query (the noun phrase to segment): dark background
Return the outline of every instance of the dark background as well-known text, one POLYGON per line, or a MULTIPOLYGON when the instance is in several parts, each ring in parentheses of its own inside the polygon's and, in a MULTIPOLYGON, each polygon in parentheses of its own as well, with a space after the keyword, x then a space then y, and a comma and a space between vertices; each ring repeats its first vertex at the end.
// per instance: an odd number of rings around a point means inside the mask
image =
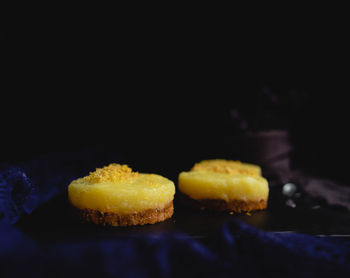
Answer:
MULTIPOLYGON (((292 167, 350 184, 348 165, 349 155, 348 110, 349 73, 347 15, 340 15, 341 6, 333 12, 329 4, 323 12, 319 3, 311 8, 289 5, 287 9, 274 5, 270 7, 264 3, 265 11, 256 5, 244 11, 238 7, 204 11, 202 5, 192 9, 185 7, 179 11, 156 6, 152 13, 135 4, 130 13, 124 9, 110 9, 111 16, 106 14, 106 9, 99 13, 86 11, 86 4, 76 9, 68 6, 58 17, 53 15, 59 8, 37 7, 40 17, 29 11, 24 11, 29 18, 12 16, 5 22, 0 42, 2 47, 0 105, 0 170, 3 162, 13 164, 53 152, 76 154, 65 156, 56 165, 54 155, 35 163, 25 163, 29 168, 28 181, 23 171, 14 171, 24 184, 41 186, 40 199, 56 193, 57 188, 63 189, 79 167, 71 171, 66 167, 51 169, 72 157, 84 153, 81 157, 96 149, 115 158, 114 162, 127 163, 135 170, 161 174, 175 181, 179 171, 186 170, 201 159, 222 157, 243 160, 243 156, 233 156, 231 150, 242 146, 227 143, 255 132, 279 129, 288 130, 293 150, 290 156, 292 167), (45 161, 51 164, 47 168, 43 167, 45 161)), ((45 267, 40 271, 57 269, 57 253, 80 259, 67 264, 60 259, 58 275, 73 263, 77 266, 86 256, 76 256, 80 245, 89 261, 94 260, 93 267, 100 270, 95 254, 103 255, 94 242, 111 238, 116 245, 122 239, 124 247, 117 250, 128 249, 126 261, 135 256, 129 247, 137 238, 125 246, 123 234, 131 235, 176 229, 188 235, 206 235, 232 216, 192 212, 177 205, 175 219, 154 226, 123 230, 92 229, 69 222, 66 194, 47 203, 23 220, 19 227, 26 237, 14 230, 4 230, 3 237, 8 246, 22 247, 12 249, 5 272, 23 269, 11 267, 22 258, 26 260, 27 270, 35 268, 45 255, 45 267), (82 239, 93 239, 90 253, 82 239), (69 252, 71 242, 76 252, 69 252)), ((300 259, 308 262, 316 254, 315 266, 329 254, 336 262, 347 248, 338 248, 341 252, 333 252, 329 238, 324 238, 325 249, 319 248, 315 238, 295 238, 293 234, 282 234, 284 239, 276 244, 264 236, 261 241, 251 241, 251 234, 248 229, 238 230, 237 237, 227 243, 228 230, 223 231, 224 240, 218 241, 217 235, 209 246, 238 246, 238 252, 218 252, 218 257, 232 258, 232 254, 244 255, 238 261, 246 273, 246 261, 269 273, 273 271, 290 270, 300 259), (286 245, 289 259, 271 259, 262 264, 260 258, 254 262, 245 250, 251 250, 250 242, 264 254, 266 250, 281 255, 279 245, 285 241, 295 243, 296 249, 286 245), (307 252, 308 259, 296 256, 290 260, 290 253, 294 250, 307 252), (273 260, 274 268, 267 262, 273 260)), ((280 190, 283 183, 268 178, 271 188, 271 209, 250 216, 242 215, 236 218, 255 226, 273 231, 293 231, 316 234, 349 234, 347 211, 327 207, 307 197, 295 198, 296 208, 290 208, 280 190)), ((152 239, 151 250, 142 241, 136 259, 147 251, 148 257, 158 247, 152 239)), ((171 245, 181 249, 185 262, 191 261, 189 245, 175 244, 170 240, 171 245), (182 252, 181 245, 189 250, 182 252)), ((107 259, 115 266, 108 241, 107 259)), ((310 272, 310 263, 305 263, 306 269, 310 272)), ((163 241, 160 251, 165 251, 163 241)), ((292 273, 301 273, 299 268, 292 273)))
POLYGON ((98 38, 66 38, 62 40, 37 40, 27 36, 19 43, 9 44, 8 56, 11 60, 3 78, 2 102, 1 162, 13 163, 50 152, 73 152, 78 150, 99 147, 122 154, 125 161, 143 170, 166 172, 167 168, 183 166, 185 170, 197 160, 219 156, 231 159, 241 159, 237 157, 225 157, 223 138, 252 132, 276 129, 288 129, 294 149, 292 156, 293 167, 301 167, 319 174, 342 180, 348 180, 346 161, 349 156, 348 138, 347 73, 343 68, 345 63, 343 54, 336 50, 341 43, 334 39, 332 49, 314 38, 300 37, 290 34, 274 42, 260 38, 234 48, 227 42, 217 39, 216 43, 205 41, 193 42, 191 36, 182 41, 166 39, 161 43, 145 37, 119 43, 118 39, 111 41, 98 38))

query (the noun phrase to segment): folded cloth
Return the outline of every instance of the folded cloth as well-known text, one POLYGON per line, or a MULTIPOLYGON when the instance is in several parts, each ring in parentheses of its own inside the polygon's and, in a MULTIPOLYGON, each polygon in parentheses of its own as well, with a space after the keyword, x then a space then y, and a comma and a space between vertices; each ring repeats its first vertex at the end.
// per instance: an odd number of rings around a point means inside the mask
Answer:
POLYGON ((350 187, 334 181, 324 178, 313 177, 309 176, 306 182, 302 183, 304 184, 303 188, 311 197, 316 198, 323 199, 327 204, 332 205, 340 206, 349 210, 350 210, 350 187))
MULTIPOLYGON (((284 194, 292 198, 298 199, 298 195, 302 192, 304 193, 315 207, 336 207, 345 211, 350 210, 350 187, 342 182, 323 177, 313 175, 307 172, 299 170, 289 171, 288 182, 277 179, 270 183, 270 186, 272 183, 280 187, 282 185, 289 186, 291 183, 293 187, 293 192, 284 192, 284 194), (319 204, 315 206, 315 203, 319 204)), ((284 187, 282 187, 282 193, 284 187)), ((310 209, 312 206, 310 203, 310 209)))
POLYGON ((100 167, 111 161, 121 161, 117 154, 94 152, 74 154, 53 154, 14 166, 1 166, 0 171, 0 268, 1 277, 97 277, 230 277, 234 276, 255 277, 269 277, 276 274, 282 277, 327 277, 339 275, 350 277, 350 242, 339 238, 319 237, 301 234, 265 232, 238 221, 226 223, 202 242, 179 232, 169 232, 109 239, 94 238, 89 240, 83 239, 78 241, 61 239, 60 242, 40 240, 36 237, 30 238, 28 234, 24 234, 18 225, 12 225, 20 220, 23 215, 32 213, 34 209, 44 204, 57 195, 65 191, 67 186, 72 179, 83 175, 95 167, 100 167))
POLYGON ((8 222, 13 223, 17 222, 20 216, 25 213, 29 214, 38 206, 39 202, 39 197, 37 187, 33 185, 31 179, 29 179, 24 171, 16 167, 9 167, 4 170, 0 172, 0 220, 8 222))
POLYGON ((0 165, 0 221, 12 223, 16 223, 23 215, 31 213, 34 209, 43 204, 55 196, 64 193, 69 183, 74 179, 88 174, 88 171, 93 170, 97 167, 101 167, 112 161, 121 161, 121 157, 117 154, 100 149, 94 149, 90 150, 85 150, 73 153, 50 153, 29 161, 25 161, 14 166, 7 164, 0 165))
POLYGON ((278 234, 270 232, 263 232, 241 222, 231 222, 224 225, 203 243, 179 233, 149 235, 140 237, 131 237, 109 240, 70 241, 57 243, 37 242, 25 236, 13 226, 4 224, 0 225, 0 266, 2 277, 105 277, 271 277, 271 275, 280 275, 277 277, 349 277, 350 273, 350 242, 332 238, 322 238, 299 234, 278 234))

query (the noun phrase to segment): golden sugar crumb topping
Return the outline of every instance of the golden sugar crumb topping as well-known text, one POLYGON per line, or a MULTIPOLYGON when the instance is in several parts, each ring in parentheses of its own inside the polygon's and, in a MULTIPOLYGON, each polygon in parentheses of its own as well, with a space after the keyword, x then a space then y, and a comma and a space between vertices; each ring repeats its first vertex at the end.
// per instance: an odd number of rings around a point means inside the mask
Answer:
POLYGON ((242 167, 242 162, 238 161, 226 160, 220 159, 216 159, 214 160, 209 160, 207 161, 205 160, 201 162, 195 164, 191 170, 192 171, 209 171, 218 173, 233 174, 257 175, 257 172, 251 169, 242 167))
POLYGON ((126 165, 122 165, 114 163, 109 164, 109 165, 102 168, 97 168, 96 171, 92 172, 87 176, 83 178, 86 181, 88 181, 92 183, 109 182, 117 182, 129 180, 137 176, 139 172, 133 172, 131 168, 126 165))

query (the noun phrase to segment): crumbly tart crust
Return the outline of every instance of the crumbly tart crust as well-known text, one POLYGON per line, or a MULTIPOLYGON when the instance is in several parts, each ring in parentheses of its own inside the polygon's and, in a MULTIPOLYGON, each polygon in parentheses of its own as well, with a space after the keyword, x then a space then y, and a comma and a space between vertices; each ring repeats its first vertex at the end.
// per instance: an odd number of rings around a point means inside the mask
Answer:
POLYGON ((151 224, 164 221, 172 216, 174 211, 173 204, 173 200, 163 208, 149 209, 141 212, 137 212, 130 214, 124 215, 120 215, 116 213, 110 212, 101 212, 97 210, 89 209, 80 209, 72 206, 73 212, 74 217, 79 219, 83 223, 91 223, 99 225, 108 226, 129 226, 151 224))
POLYGON ((194 199, 183 193, 181 193, 183 201, 190 205, 202 210, 208 210, 236 212, 248 212, 256 210, 261 210, 266 209, 267 205, 267 199, 261 199, 256 201, 252 201, 236 200, 227 201, 220 199, 204 199, 198 200, 194 199))

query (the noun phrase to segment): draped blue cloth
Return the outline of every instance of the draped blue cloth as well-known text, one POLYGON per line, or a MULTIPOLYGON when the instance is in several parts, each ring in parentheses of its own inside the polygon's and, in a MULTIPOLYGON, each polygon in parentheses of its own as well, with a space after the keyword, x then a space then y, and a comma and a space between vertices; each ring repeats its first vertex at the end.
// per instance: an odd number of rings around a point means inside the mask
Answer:
POLYGON ((54 197, 65 192, 70 181, 85 174, 90 170, 104 165, 112 161, 120 161, 118 157, 112 154, 86 153, 53 154, 15 165, 2 165, 0 169, 0 277, 170 277, 270 277, 275 274, 281 277, 350 277, 350 241, 335 238, 314 236, 294 233, 277 233, 263 231, 238 221, 227 222, 218 229, 204 242, 179 232, 170 232, 115 238, 50 241, 42 241, 23 232, 17 224, 23 217, 30 217, 33 212, 48 202, 54 197))

